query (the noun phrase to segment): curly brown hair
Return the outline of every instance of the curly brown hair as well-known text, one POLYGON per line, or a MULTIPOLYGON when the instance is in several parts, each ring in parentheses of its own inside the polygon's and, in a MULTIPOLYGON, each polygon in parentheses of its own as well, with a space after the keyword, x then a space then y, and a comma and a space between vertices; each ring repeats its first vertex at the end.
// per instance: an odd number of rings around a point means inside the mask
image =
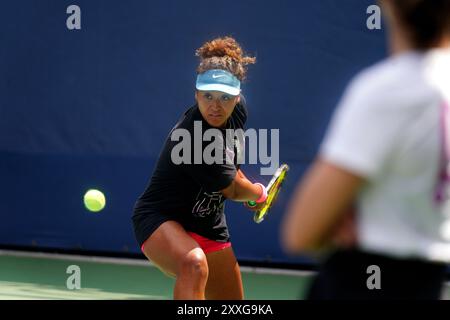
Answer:
POLYGON ((245 67, 249 64, 254 64, 257 58, 253 57, 245 56, 241 47, 234 38, 227 36, 225 37, 219 37, 205 43, 199 48, 196 51, 196 56, 199 56, 201 61, 197 69, 198 74, 213 69, 219 69, 226 70, 233 74, 241 81, 246 78, 247 68, 245 67))

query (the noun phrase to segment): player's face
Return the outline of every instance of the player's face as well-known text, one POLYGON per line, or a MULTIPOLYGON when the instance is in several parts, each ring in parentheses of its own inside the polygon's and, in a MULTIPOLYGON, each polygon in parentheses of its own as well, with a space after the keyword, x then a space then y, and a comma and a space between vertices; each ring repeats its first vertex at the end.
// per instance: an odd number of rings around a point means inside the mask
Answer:
POLYGON ((240 100, 240 96, 233 96, 223 92, 215 91, 196 91, 195 96, 201 113, 203 117, 208 124, 214 127, 225 127, 227 120, 231 115, 236 105, 240 100))

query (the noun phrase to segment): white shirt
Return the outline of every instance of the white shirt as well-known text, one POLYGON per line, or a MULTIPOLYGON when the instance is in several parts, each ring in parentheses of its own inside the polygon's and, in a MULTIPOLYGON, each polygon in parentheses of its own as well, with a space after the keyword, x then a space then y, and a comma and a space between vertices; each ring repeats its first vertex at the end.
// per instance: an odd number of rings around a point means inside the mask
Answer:
MULTIPOLYGON (((361 72, 349 85, 336 111, 320 151, 322 158, 367 180, 357 199, 358 212, 357 227, 359 246, 363 250, 402 258, 421 258, 426 260, 450 262, 450 210, 443 210, 443 206, 436 202, 435 195, 439 182, 438 177, 442 166, 443 138, 443 128, 441 124, 443 105, 445 101, 450 105, 450 49, 435 49, 426 53, 410 52, 389 58, 361 72)), ((450 141, 450 120, 449 123, 449 136, 446 140, 450 141)))

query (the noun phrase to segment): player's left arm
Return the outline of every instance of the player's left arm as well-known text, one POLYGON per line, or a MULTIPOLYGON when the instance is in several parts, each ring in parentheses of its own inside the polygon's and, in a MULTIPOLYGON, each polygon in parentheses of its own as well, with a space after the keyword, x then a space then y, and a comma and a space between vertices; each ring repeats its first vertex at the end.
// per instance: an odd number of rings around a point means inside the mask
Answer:
POLYGON ((282 224, 282 238, 281 240, 286 251, 293 253, 319 251, 330 244, 335 233, 345 219, 360 187, 364 182, 363 178, 323 160, 318 159, 312 166, 302 181, 297 188, 290 202, 287 213, 282 224))

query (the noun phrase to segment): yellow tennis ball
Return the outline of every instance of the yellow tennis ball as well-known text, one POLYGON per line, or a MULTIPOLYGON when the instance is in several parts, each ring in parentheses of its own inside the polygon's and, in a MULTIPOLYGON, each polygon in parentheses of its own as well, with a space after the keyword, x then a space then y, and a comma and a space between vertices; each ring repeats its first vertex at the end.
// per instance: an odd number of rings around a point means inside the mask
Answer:
POLYGON ((96 212, 101 211, 105 206, 106 202, 104 194, 100 191, 95 189, 90 189, 85 193, 84 198, 84 202, 85 206, 89 211, 96 212))

